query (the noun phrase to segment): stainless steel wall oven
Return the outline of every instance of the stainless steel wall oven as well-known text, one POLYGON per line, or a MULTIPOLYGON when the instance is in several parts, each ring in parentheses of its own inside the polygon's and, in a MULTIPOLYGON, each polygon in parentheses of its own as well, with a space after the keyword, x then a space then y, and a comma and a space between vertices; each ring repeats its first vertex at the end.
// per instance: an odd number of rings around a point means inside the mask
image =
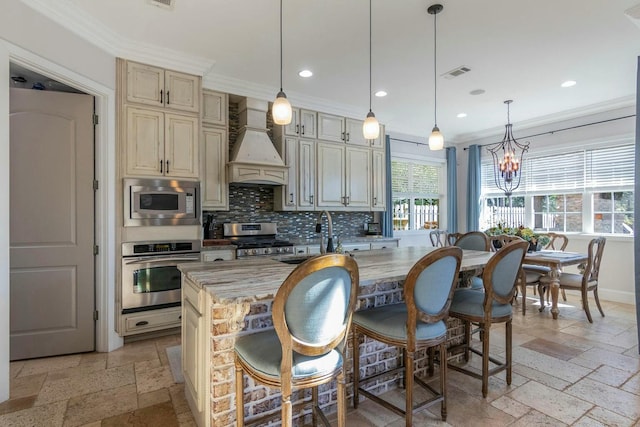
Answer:
POLYGON ((185 241, 166 241, 128 242, 122 244, 122 314, 128 313, 177 306, 181 304, 181 274, 176 265, 189 262, 200 262, 201 241, 193 240, 185 241))

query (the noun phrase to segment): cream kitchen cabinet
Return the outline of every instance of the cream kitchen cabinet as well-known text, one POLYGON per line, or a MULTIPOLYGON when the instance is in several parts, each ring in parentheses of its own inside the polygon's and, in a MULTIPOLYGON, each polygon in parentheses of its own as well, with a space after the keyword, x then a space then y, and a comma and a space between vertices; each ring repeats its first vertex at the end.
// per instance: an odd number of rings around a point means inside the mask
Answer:
POLYGON ((371 211, 386 211, 386 171, 385 152, 380 150, 372 150, 372 171, 371 175, 372 183, 371 211))
POLYGON ((308 110, 293 108, 292 111, 292 120, 290 124, 284 126, 284 134, 288 136, 295 136, 310 139, 315 139, 317 136, 317 117, 316 112, 308 110))
POLYGON ((370 142, 364 138, 362 128, 364 121, 323 113, 318 113, 318 139, 335 142, 344 142, 351 145, 370 146, 370 142))
POLYGON ((380 130, 378 138, 371 140, 370 141, 370 146, 375 149, 384 149, 385 147, 385 126, 381 124, 380 125, 380 130))
POLYGON ((198 137, 199 121, 197 117, 140 108, 126 107, 126 146, 125 171, 128 176, 159 176, 189 178, 198 178, 199 169, 198 164, 198 137))
POLYGON ((182 278, 182 326, 181 330, 182 344, 182 368, 184 379, 184 391, 186 399, 198 426, 210 426, 210 412, 208 371, 211 354, 210 346, 206 344, 209 338, 209 325, 211 325, 211 310, 207 309, 211 304, 210 298, 207 292, 186 279, 183 273, 182 278))
POLYGON ((212 262, 232 260, 236 259, 236 249, 213 249, 209 250, 201 250, 201 258, 202 262, 212 262))
POLYGON ((317 142, 317 197, 316 206, 320 208, 331 208, 341 210, 370 210, 371 200, 371 150, 367 148, 352 147, 336 144, 317 142))
POLYGON ((228 94, 205 89, 202 93, 202 120, 203 126, 209 125, 226 127, 228 122, 228 94))
POLYGON ((202 168, 201 183, 201 200, 202 208, 208 210, 229 210, 229 189, 227 179, 226 165, 228 160, 228 141, 227 130, 222 128, 212 128, 204 127, 202 134, 201 167, 202 168))
POLYGON ((285 186, 274 187, 274 208, 281 211, 294 210, 302 211, 315 209, 315 191, 316 171, 315 150, 316 142, 312 140, 276 136, 276 146, 285 163, 289 168, 288 180, 285 186))
POLYGON ((135 103, 183 111, 200 112, 200 96, 201 88, 200 77, 193 75, 162 69, 158 67, 127 61, 126 66, 126 102, 135 103))

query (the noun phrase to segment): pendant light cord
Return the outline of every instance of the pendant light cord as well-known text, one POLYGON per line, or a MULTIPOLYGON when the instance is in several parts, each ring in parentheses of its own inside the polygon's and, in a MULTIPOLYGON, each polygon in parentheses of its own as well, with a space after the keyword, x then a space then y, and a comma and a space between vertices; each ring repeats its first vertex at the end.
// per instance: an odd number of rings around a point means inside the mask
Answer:
POLYGON ((282 23, 283 19, 283 0, 280 0, 280 92, 283 92, 283 29, 282 31, 283 25, 282 23))
POLYGON ((434 15, 434 126, 437 127, 437 11, 434 15))
POLYGON ((369 106, 370 108, 369 112, 372 112, 372 0, 369 0, 369 106))

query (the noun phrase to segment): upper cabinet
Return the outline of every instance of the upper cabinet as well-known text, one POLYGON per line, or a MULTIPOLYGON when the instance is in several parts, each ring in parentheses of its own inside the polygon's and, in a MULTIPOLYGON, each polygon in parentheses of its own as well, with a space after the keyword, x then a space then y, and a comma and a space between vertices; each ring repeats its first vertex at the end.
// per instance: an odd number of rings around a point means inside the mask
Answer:
POLYGON ((318 139, 334 142, 343 142, 351 145, 368 146, 372 145, 370 141, 364 138, 362 129, 364 121, 323 113, 318 113, 318 139))
POLYGON ((229 210, 228 188, 226 166, 228 159, 228 141, 227 130, 223 128, 210 127, 204 127, 202 139, 201 162, 202 171, 201 178, 202 208, 209 210, 229 210))
POLYGON ((292 120, 290 124, 284 126, 284 134, 287 136, 295 136, 303 138, 314 139, 317 137, 317 118, 316 112, 297 108, 292 108, 292 120))
POLYGON ((208 89, 204 89, 202 95, 203 100, 202 103, 202 122, 203 126, 211 125, 214 126, 220 126, 227 127, 228 111, 228 96, 226 93, 216 92, 208 89))
POLYGON ((126 102, 135 103, 164 108, 169 108, 182 111, 195 112, 200 112, 200 78, 196 76, 129 61, 126 61, 126 102))

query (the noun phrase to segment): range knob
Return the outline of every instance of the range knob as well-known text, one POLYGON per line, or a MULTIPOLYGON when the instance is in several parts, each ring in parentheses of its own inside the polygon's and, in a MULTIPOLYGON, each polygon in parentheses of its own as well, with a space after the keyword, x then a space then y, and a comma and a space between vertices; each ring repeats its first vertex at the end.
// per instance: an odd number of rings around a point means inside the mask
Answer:
POLYGON ((282 248, 276 248, 276 253, 281 253, 282 252, 282 248))
POLYGON ((248 249, 244 249, 246 250, 243 250, 243 254, 245 255, 249 255, 249 253, 250 253, 248 249))
POLYGON ((268 254, 272 252, 271 248, 265 248, 264 250, 264 254, 268 254))
POLYGON ((252 249, 251 252, 252 256, 253 255, 257 254, 257 250, 256 249, 252 249))

